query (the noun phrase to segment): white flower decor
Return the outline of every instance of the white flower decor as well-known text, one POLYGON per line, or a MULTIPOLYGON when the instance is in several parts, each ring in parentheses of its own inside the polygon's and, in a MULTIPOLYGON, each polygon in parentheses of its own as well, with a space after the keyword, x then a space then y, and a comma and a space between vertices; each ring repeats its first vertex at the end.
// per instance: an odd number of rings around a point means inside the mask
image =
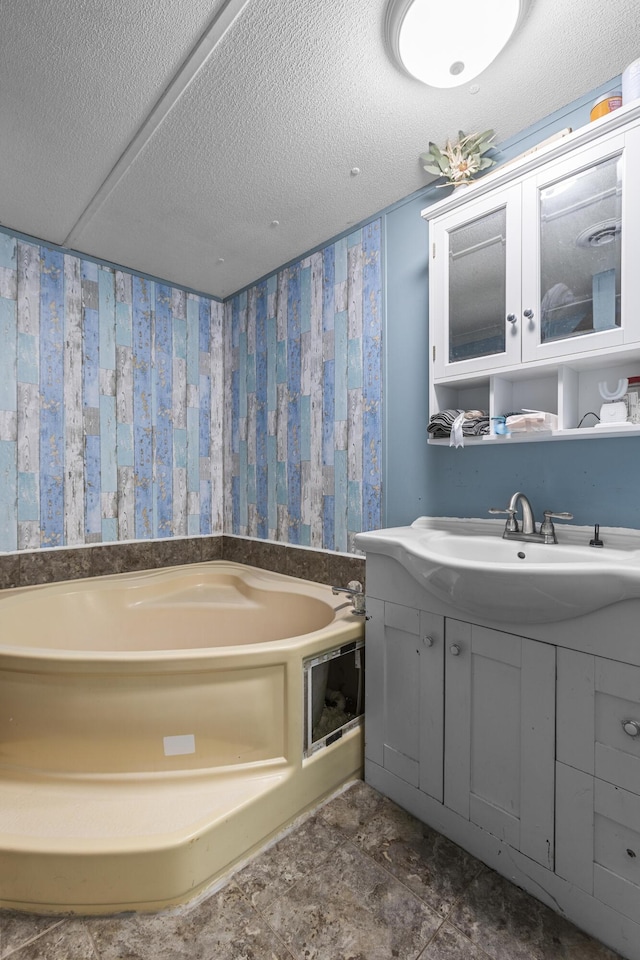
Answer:
POLYGON ((458 139, 454 144, 449 139, 442 150, 435 143, 430 142, 428 151, 420 155, 425 171, 446 178, 446 182, 437 186, 457 186, 470 183, 476 175, 494 165, 496 160, 486 155, 492 148, 495 133, 492 129, 481 133, 466 134, 460 130, 458 134, 458 139))

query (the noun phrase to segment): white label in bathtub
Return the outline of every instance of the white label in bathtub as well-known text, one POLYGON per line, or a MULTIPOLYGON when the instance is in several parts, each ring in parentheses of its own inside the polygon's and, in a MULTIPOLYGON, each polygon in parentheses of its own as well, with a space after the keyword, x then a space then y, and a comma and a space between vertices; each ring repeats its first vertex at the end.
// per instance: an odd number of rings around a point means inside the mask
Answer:
POLYGON ((185 735, 167 736, 163 738, 165 756, 171 756, 191 754, 195 753, 195 736, 192 734, 185 735))

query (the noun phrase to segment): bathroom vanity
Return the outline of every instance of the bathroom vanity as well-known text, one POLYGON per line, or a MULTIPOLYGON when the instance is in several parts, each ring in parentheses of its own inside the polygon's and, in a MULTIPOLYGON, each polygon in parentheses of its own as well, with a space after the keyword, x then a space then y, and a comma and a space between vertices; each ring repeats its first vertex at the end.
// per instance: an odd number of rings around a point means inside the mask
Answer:
POLYGON ((630 960, 640 959, 640 531, 603 531, 604 549, 588 548, 590 531, 577 527, 558 527, 559 544, 505 543, 500 521, 422 520, 413 526, 358 535, 357 543, 367 553, 367 645, 365 777, 372 786, 630 960), (586 604, 590 586, 608 565, 631 571, 618 595, 601 593, 598 607, 580 615, 578 592, 563 609, 563 583, 582 582, 586 604), (475 554, 485 577, 481 591, 459 594, 456 584, 472 582, 475 554), (536 602, 519 604, 517 595, 529 585, 536 602), (557 585, 535 593, 550 569, 557 585), (543 593, 558 593, 546 608, 543 593))

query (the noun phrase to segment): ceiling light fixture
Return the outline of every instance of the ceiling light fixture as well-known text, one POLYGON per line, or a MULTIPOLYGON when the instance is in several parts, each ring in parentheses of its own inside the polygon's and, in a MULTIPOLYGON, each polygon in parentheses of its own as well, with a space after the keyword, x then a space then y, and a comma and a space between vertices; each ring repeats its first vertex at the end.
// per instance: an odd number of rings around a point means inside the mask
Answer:
POLYGON ((493 0, 489 3, 483 3, 478 0, 458 0, 454 5, 434 0, 390 0, 385 15, 385 34, 394 59, 406 72, 430 86, 445 88, 461 85, 470 81, 489 66, 506 44, 523 16, 528 0, 493 0))

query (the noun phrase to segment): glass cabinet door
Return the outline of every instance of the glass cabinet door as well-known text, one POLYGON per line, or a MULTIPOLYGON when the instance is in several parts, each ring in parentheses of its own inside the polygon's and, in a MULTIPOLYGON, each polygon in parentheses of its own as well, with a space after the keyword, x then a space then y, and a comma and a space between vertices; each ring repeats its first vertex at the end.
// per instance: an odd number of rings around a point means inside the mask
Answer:
POLYGON ((441 302, 436 308, 439 315, 431 320, 443 327, 443 337, 435 357, 437 374, 445 375, 453 369, 480 370, 518 361, 520 357, 519 324, 520 226, 513 221, 518 211, 510 206, 514 196, 513 190, 508 190, 495 197, 463 207, 446 220, 446 225, 435 224, 433 238, 441 291, 441 302))
MULTIPOLYGON (((591 150, 581 158, 585 167, 571 169, 566 162, 559 166, 553 179, 547 173, 544 182, 536 182, 535 219, 538 233, 536 255, 528 255, 526 237, 523 250, 523 305, 533 315, 525 331, 523 359, 529 360, 547 356, 557 356, 623 343, 621 300, 622 278, 623 143, 619 140, 620 149, 615 151, 610 143, 599 158, 591 150)), ((525 196, 525 224, 530 223, 533 211, 525 196)))
POLYGON ((505 351, 506 277, 506 209, 502 206, 478 219, 449 231, 449 329, 448 362, 453 363, 465 359, 500 353, 505 351))
POLYGON ((603 161, 594 167, 540 190, 540 226, 541 342, 585 335, 598 330, 606 330, 621 326, 620 294, 621 280, 621 157, 613 157, 603 161))

